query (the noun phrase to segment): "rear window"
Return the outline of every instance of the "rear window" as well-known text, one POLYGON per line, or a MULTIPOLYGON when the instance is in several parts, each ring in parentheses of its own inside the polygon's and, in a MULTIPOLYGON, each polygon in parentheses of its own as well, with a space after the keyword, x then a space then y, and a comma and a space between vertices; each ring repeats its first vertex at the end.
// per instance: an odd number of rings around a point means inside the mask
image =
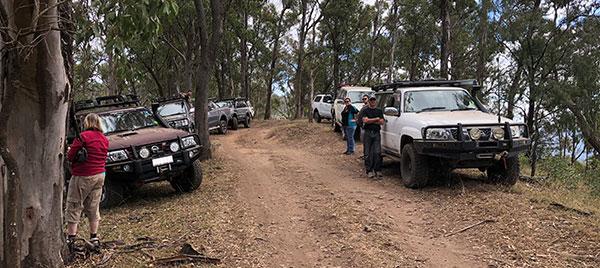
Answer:
POLYGON ((318 96, 313 100, 316 102, 320 102, 320 101, 322 98, 322 96, 318 96))

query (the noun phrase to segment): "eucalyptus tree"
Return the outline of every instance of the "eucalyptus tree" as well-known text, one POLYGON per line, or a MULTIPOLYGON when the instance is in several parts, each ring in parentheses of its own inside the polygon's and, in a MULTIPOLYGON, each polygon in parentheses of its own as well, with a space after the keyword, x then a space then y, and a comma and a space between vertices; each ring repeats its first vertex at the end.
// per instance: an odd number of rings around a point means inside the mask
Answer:
MULTIPOLYGON (((4 234, 0 242, 0 267, 62 267, 61 252, 63 248, 62 225, 62 212, 63 168, 65 145, 65 131, 67 108, 71 92, 71 86, 67 70, 71 70, 69 55, 64 58, 61 40, 61 28, 66 25, 59 21, 58 1, 1 1, 0 6, 0 45, 1 49, 0 74, 0 148, 0 211, 0 228, 4 234)), ((69 5, 68 1, 61 5, 69 5)))

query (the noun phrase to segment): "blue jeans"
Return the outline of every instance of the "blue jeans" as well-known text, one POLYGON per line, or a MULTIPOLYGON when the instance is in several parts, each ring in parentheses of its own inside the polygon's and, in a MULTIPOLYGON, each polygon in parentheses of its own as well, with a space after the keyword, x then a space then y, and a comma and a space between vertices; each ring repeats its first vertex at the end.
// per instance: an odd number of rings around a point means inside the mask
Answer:
POLYGON ((355 146, 354 135, 356 128, 356 126, 344 126, 344 132, 346 137, 347 145, 347 152, 352 152, 353 154, 355 146))

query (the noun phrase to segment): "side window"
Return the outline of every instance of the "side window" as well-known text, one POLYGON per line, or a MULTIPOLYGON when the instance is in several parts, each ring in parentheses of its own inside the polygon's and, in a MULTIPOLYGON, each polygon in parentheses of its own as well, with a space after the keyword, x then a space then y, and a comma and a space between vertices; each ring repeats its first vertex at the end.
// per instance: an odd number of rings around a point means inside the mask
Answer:
POLYGON ((323 102, 328 102, 332 101, 332 97, 328 95, 323 97, 323 102))
POLYGON ((338 95, 338 99, 344 99, 346 96, 347 92, 345 90, 341 90, 338 95))
POLYGON ((385 107, 394 107, 395 103, 395 96, 393 95, 388 95, 388 97, 386 99, 385 107))
POLYGON ((383 110, 383 108, 386 106, 384 105, 385 103, 386 105, 389 94, 378 94, 377 96, 376 94, 377 100, 377 107, 378 107, 383 110))
POLYGON ((236 107, 239 108, 243 108, 247 107, 247 106, 244 101, 237 101, 236 103, 236 107))
POLYGON ((314 100, 314 102, 320 102, 320 101, 322 97, 323 96, 317 96, 314 100))

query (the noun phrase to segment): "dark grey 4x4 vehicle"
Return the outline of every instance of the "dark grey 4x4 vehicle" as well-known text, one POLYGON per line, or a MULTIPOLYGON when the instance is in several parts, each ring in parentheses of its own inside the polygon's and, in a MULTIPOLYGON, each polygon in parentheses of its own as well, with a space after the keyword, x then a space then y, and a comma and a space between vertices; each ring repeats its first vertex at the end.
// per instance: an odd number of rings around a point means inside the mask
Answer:
POLYGON ((229 108, 230 112, 228 125, 234 130, 238 129, 239 124, 243 124, 245 128, 249 128, 251 123, 252 117, 252 108, 247 100, 243 98, 230 98, 228 99, 222 99, 215 102, 216 105, 223 108, 229 108))
POLYGON ((198 188, 202 181, 202 170, 198 159, 201 147, 198 136, 179 129, 168 128, 161 120, 157 120, 151 111, 140 105, 136 96, 109 96, 73 103, 71 114, 71 127, 67 139, 71 142, 82 129, 81 123, 86 115, 93 112, 99 115, 102 120, 104 132, 109 141, 109 149, 106 167, 106 177, 101 202, 101 207, 107 207, 117 205, 124 201, 124 196, 130 191, 146 183, 168 180, 177 192, 190 192, 198 188))
POLYGON ((191 113, 191 106, 188 99, 180 97, 175 97, 173 98, 167 98, 157 99, 152 105, 152 111, 162 120, 168 125, 173 128, 180 129, 193 133, 195 131, 195 127, 193 117, 191 113))

